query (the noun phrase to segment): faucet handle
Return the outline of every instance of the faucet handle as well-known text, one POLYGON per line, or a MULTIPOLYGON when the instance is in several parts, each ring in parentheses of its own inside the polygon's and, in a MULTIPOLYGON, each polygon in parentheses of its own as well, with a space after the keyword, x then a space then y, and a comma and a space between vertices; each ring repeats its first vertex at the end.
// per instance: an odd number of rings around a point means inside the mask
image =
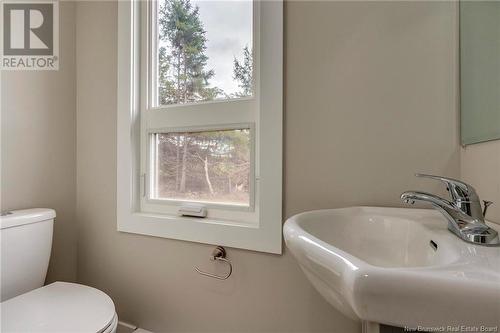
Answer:
POLYGON ((474 188, 470 185, 466 183, 456 179, 439 176, 424 174, 416 173, 415 175, 416 177, 427 178, 441 181, 446 184, 448 190, 451 196, 454 201, 479 201, 478 196, 474 188))

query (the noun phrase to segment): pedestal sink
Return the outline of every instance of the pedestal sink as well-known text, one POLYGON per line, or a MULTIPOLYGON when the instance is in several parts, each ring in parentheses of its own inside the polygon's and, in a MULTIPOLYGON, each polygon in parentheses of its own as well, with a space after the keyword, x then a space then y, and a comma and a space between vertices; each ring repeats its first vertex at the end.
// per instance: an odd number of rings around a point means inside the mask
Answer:
POLYGON ((299 214, 288 219, 283 227, 286 245, 296 259, 310 282, 327 301, 344 314, 354 319, 402 327, 419 328, 444 328, 449 330, 461 326, 498 332, 500 325, 500 248, 473 245, 463 241, 447 230, 447 222, 439 212, 433 210, 372 207, 354 207, 348 208, 314 211, 299 214))

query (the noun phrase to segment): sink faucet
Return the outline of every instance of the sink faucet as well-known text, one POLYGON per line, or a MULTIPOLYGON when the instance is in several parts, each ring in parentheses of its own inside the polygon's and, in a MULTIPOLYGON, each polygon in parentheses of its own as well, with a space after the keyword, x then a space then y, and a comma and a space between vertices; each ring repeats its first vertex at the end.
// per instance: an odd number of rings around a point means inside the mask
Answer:
POLYGON ((430 193, 414 191, 405 192, 401 195, 401 199, 406 203, 414 204, 417 201, 428 202, 445 216, 448 222, 448 229, 464 241, 478 245, 493 246, 500 246, 500 242, 497 231, 489 227, 485 222, 484 217, 489 206, 493 202, 484 201, 484 211, 481 207, 481 203, 475 190, 472 186, 461 181, 445 177, 422 174, 416 174, 417 177, 429 178, 441 181, 445 184, 451 197, 451 201, 445 199, 430 193))

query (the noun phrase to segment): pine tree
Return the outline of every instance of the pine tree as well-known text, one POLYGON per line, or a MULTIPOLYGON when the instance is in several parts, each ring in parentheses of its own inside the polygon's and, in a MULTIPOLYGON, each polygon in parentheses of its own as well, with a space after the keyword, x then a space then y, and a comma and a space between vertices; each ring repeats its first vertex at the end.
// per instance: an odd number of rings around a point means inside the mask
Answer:
POLYGON ((169 75, 171 56, 168 55, 165 47, 160 47, 158 57, 158 90, 159 104, 164 105, 169 104, 170 101, 173 101, 176 95, 174 83, 170 80, 169 75))
POLYGON ((248 46, 245 46, 243 50, 243 60, 241 63, 235 56, 234 61, 233 74, 233 78, 239 82, 238 86, 240 87, 241 91, 235 94, 236 97, 240 97, 251 96, 253 92, 253 56, 248 46))
POLYGON ((167 42, 169 46, 170 56, 162 55, 162 49, 160 49, 159 60, 160 77, 162 68, 168 61, 168 69, 172 73, 170 79, 160 83, 160 100, 166 104, 182 103, 213 99, 221 93, 218 88, 209 88, 209 79, 215 75, 214 70, 206 70, 208 57, 205 55, 207 38, 199 13, 199 8, 191 4, 190 0, 165 0, 160 8, 159 23, 159 34, 160 40, 167 42))

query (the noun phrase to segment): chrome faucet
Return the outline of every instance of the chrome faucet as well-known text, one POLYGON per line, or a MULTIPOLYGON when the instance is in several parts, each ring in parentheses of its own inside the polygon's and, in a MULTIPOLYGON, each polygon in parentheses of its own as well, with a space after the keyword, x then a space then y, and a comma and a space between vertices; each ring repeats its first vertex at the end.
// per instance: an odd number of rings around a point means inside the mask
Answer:
POLYGON ((484 218, 488 208, 493 202, 484 201, 484 209, 481 208, 481 204, 478 196, 474 188, 470 185, 455 179, 437 176, 422 174, 416 174, 417 177, 429 178, 441 181, 445 184, 451 197, 451 201, 429 193, 424 192, 412 191, 405 192, 401 195, 401 199, 406 203, 414 204, 417 200, 429 203, 444 215, 448 222, 448 229, 464 241, 479 245, 492 246, 500 246, 500 242, 497 231, 486 225, 484 218))

